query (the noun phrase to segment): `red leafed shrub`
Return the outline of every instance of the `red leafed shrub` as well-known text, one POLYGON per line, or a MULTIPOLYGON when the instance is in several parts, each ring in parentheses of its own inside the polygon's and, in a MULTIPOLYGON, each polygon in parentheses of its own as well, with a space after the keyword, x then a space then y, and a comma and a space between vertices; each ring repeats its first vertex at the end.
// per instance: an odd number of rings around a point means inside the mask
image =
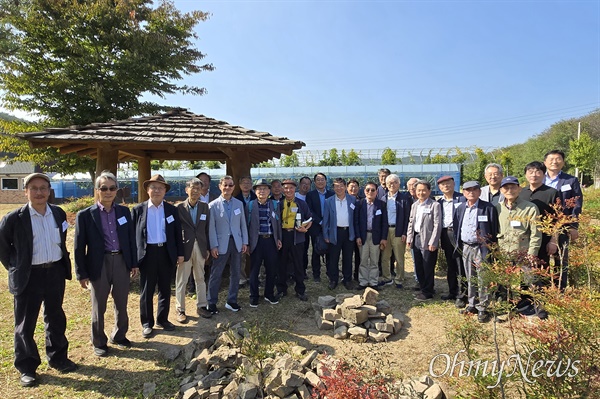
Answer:
POLYGON ((341 360, 324 365, 324 374, 321 379, 325 386, 317 387, 313 392, 313 398, 341 399, 387 399, 391 397, 388 391, 385 380, 375 369, 369 373, 363 373, 362 371, 351 367, 345 360, 341 360))

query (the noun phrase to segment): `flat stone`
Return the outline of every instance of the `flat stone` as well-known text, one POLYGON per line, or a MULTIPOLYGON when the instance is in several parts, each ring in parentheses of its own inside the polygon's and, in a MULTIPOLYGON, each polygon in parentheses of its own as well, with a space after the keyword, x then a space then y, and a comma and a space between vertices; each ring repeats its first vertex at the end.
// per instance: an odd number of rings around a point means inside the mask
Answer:
POLYGON ((352 296, 347 298, 343 301, 341 305, 342 307, 342 314, 344 309, 344 308, 349 309, 355 309, 360 307, 365 303, 360 295, 354 295, 352 296))
POLYGON ((174 345, 165 345, 166 347, 161 350, 164 359, 171 362, 175 360, 179 355, 181 351, 181 347, 174 345))
POLYGON ((340 317, 339 316, 335 309, 323 309, 323 313, 322 315, 323 319, 331 321, 333 321, 340 317))
POLYGON ((305 386, 307 385, 301 385, 301 386, 297 388, 298 394, 300 397, 300 399, 312 399, 312 396, 310 390, 305 386))
POLYGON ((377 313, 377 309, 376 306, 372 305, 368 305, 366 304, 362 306, 362 307, 368 310, 369 315, 375 314, 377 313))
POLYGON ((370 329, 369 332, 369 338, 377 342, 382 342, 386 341, 389 336, 391 335, 390 333, 382 332, 378 331, 374 329, 370 329))
POLYGON ((234 379, 223 389, 223 393, 222 391, 224 397, 228 397, 233 396, 234 398, 237 396, 237 392, 239 387, 238 381, 234 379))
POLYGON ((336 298, 332 296, 328 295, 324 296, 320 296, 317 301, 319 305, 323 308, 334 308, 336 305, 336 298))
POLYGON ((305 373, 305 382, 309 385, 313 387, 322 387, 323 383, 317 374, 316 375, 313 371, 309 371, 305 373))
POLYGON ((183 391, 182 399, 192 399, 198 396, 198 393, 196 388, 195 387, 191 387, 184 392, 183 391))
POLYGON ((411 385, 412 389, 419 394, 424 394, 424 392, 430 387, 426 384, 422 383, 418 381, 411 381, 411 385))
POLYGON ((143 389, 142 393, 144 397, 144 398, 148 398, 153 397, 156 391, 156 384, 152 382, 147 382, 143 384, 143 389))
POLYGON ((343 318, 350 323, 356 325, 364 323, 368 318, 368 313, 367 309, 361 309, 363 308, 355 309, 351 308, 342 309, 342 314, 343 318))
POLYGON ((393 321, 394 330, 394 334, 397 334, 402 328, 403 324, 399 320, 394 318, 393 321))
POLYGON ((333 322, 333 328, 334 330, 342 326, 350 327, 350 323, 349 323, 343 319, 338 319, 333 322))
POLYGON ((286 371, 282 373, 281 380, 283 385, 290 387, 298 387, 304 384, 304 378, 305 380, 304 374, 294 370, 290 370, 292 371, 286 371))
POLYGON ((337 294, 335 298, 336 299, 336 303, 339 304, 343 303, 346 299, 354 296, 354 294, 348 293, 339 293, 341 294, 337 294))
POLYGON ((238 398, 241 399, 255 399, 258 393, 258 387, 252 384, 246 382, 242 382, 239 386, 237 392, 238 398))
POLYGON ((393 333, 394 330, 393 325, 391 325, 385 322, 381 323, 375 323, 375 327, 378 331, 382 332, 393 333))

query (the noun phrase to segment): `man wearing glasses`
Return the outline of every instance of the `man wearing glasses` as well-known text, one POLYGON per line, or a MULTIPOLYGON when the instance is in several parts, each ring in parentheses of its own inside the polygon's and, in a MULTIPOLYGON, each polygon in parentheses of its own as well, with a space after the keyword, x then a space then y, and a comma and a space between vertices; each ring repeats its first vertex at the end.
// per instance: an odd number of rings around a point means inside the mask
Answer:
POLYGON ((95 355, 102 357, 108 354, 108 339, 104 330, 104 315, 106 311, 108 296, 112 292, 115 319, 115 324, 109 342, 123 348, 129 348, 132 344, 126 337, 129 325, 127 307, 130 278, 136 275, 138 271, 136 257, 135 231, 129 208, 114 203, 118 187, 116 177, 108 171, 104 171, 95 180, 95 204, 77 213, 74 248, 76 276, 83 288, 91 290, 92 316, 91 337, 95 355))
POLYGON ((233 177, 225 176, 220 179, 219 187, 222 194, 209 204, 210 213, 209 218, 209 241, 211 248, 211 254, 214 259, 209 279, 207 298, 208 305, 207 309, 213 314, 218 314, 217 304, 222 275, 226 264, 229 260, 230 273, 229 290, 225 307, 235 313, 241 309, 237 302, 239 286, 241 255, 247 253, 248 237, 244 206, 240 200, 232 197, 234 186, 233 177))
POLYGON ((41 304, 44 303, 44 314, 46 345, 46 355, 49 360, 49 366, 63 373, 74 371, 78 366, 67 357, 68 343, 65 333, 66 327, 66 317, 62 308, 65 288, 65 279, 71 279, 71 264, 66 247, 66 234, 68 226, 65 212, 59 207, 47 203, 50 193, 50 179, 46 174, 34 173, 27 176, 24 180, 25 191, 28 201, 26 205, 6 215, 0 223, 0 260, 8 271, 9 290, 14 296, 14 312, 15 322, 14 339, 15 367, 21 373, 20 383, 24 388, 36 385, 36 371, 41 362, 34 335, 41 304))
POLYGON ((484 176, 489 185, 481 187, 481 192, 480 199, 484 201, 492 203, 495 207, 499 202, 504 200, 504 195, 500 192, 500 187, 503 177, 503 170, 501 165, 494 163, 489 163, 485 168, 484 172, 484 176))
POLYGON ((153 311, 153 297, 155 288, 158 283, 158 300, 156 325, 166 331, 171 331, 176 328, 168 319, 170 307, 171 285, 171 279, 176 265, 182 263, 184 259, 184 252, 181 226, 178 212, 175 206, 164 201, 165 194, 170 190, 170 186, 161 175, 157 174, 144 182, 143 186, 150 198, 149 200, 137 205, 133 210, 133 220, 136 226, 136 238, 141 291, 140 298, 140 313, 143 330, 142 334, 144 338, 151 338, 155 322, 153 311))

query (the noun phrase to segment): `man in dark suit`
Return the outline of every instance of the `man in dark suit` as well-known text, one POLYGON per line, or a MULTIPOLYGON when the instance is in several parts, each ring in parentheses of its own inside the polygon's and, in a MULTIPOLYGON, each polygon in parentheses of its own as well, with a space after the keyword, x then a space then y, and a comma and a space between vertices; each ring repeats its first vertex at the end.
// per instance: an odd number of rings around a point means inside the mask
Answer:
POLYGON ((140 269, 140 284, 141 288, 140 301, 140 314, 144 338, 150 338, 152 334, 155 323, 153 312, 153 297, 155 288, 158 283, 158 300, 156 325, 170 332, 176 328, 168 319, 170 307, 171 285, 171 279, 176 265, 182 263, 184 259, 184 252, 180 219, 176 207, 164 201, 165 194, 170 190, 170 186, 161 175, 156 174, 142 184, 151 199, 134 207, 132 216, 136 227, 137 261, 140 269))
POLYGON ((377 198, 385 202, 387 197, 388 192, 388 188, 386 186, 386 179, 391 173, 391 171, 387 168, 381 168, 378 172, 378 177, 380 184, 377 189, 377 198))
POLYGON ((209 255, 208 235, 209 221, 209 205, 199 200, 200 194, 203 184, 201 180, 194 178, 186 182, 185 190, 188 197, 185 201, 177 205, 183 236, 184 261, 177 265, 176 278, 176 292, 177 322, 186 323, 187 319, 185 302, 186 286, 190 273, 194 275, 196 299, 196 311, 199 316, 206 318, 210 318, 212 314, 207 310, 206 287, 204 272, 204 264, 209 255))
POLYGON ((325 200, 325 204, 322 226, 324 241, 330 244, 329 249, 329 257, 327 263, 327 273, 329 280, 329 289, 336 289, 339 279, 339 265, 340 253, 342 257, 342 271, 344 287, 349 290, 353 289, 352 280, 352 254, 355 240, 354 223, 355 198, 346 193, 346 183, 344 179, 337 177, 334 181, 334 189, 335 195, 325 200))
POLYGON ((311 262, 314 281, 319 282, 320 280, 321 268, 321 258, 315 249, 317 236, 322 233, 322 222, 325 203, 326 199, 333 196, 334 192, 326 188, 327 184, 327 179, 325 174, 319 172, 314 176, 314 180, 316 189, 308 192, 306 195, 306 202, 311 212, 313 220, 309 231, 309 235, 313 244, 313 248, 311 258, 311 262))
POLYGON ((91 336, 95 356, 104 356, 108 355, 107 337, 104 331, 104 315, 106 311, 108 296, 112 292, 115 323, 110 339, 110 343, 127 348, 132 345, 126 336, 129 325, 127 306, 129 290, 130 276, 134 276, 138 273, 136 254, 135 231, 129 208, 114 203, 118 187, 116 176, 105 170, 95 180, 96 203, 77 213, 74 249, 76 276, 82 287, 91 291, 92 314, 91 336))
POLYGON ((457 207, 454 215, 453 224, 455 231, 457 253, 462 255, 466 276, 468 280, 467 308, 460 312, 478 314, 479 323, 489 321, 489 314, 487 310, 489 299, 487 288, 484 283, 485 263, 489 254, 489 245, 498 241, 499 223, 497 210, 492 203, 480 200, 481 189, 479 183, 475 181, 468 181, 463 184, 463 194, 467 200, 457 207))
POLYGON ((387 245, 388 227, 386 203, 377 198, 377 185, 372 182, 368 182, 365 186, 364 192, 366 198, 359 201, 356 206, 355 215, 356 243, 359 247, 361 252, 361 256, 358 279, 359 283, 359 289, 370 287, 376 288, 378 286, 379 272, 378 263, 380 251, 387 245))
MULTIPOLYGON (((279 213, 278 201, 269 200, 270 186, 266 179, 258 179, 253 186, 257 199, 250 202, 246 208, 248 225, 248 246, 251 261, 250 282, 250 307, 257 307, 259 296, 259 273, 261 265, 264 260, 265 268, 265 278, 264 299, 271 304, 278 304, 279 296, 274 295, 275 280, 277 273, 279 251, 282 245, 281 238, 281 219, 279 213)), ((277 277, 286 279, 287 275, 277 277)))
POLYGON ((195 177, 202 181, 202 186, 200 190, 200 196, 199 201, 209 204, 211 202, 215 199, 219 197, 220 193, 218 191, 214 192, 210 191, 210 188, 212 179, 210 175, 205 172, 201 172, 195 177))
MULTIPOLYGON (((234 197, 242 202, 245 210, 249 202, 256 199, 256 194, 252 190, 252 180, 250 176, 245 176, 240 178, 238 182, 240 190, 240 192, 234 197)), ((244 253, 241 258, 240 275, 239 286, 245 286, 249 279, 250 267, 250 257, 248 253, 244 253)))
MULTIPOLYGON (((576 220, 581 213, 583 204, 583 195, 578 178, 562 171, 565 164, 565 155, 563 151, 557 150, 552 150, 545 154, 544 159, 544 163, 547 169, 545 180, 545 184, 557 190, 563 207, 563 214, 573 216, 576 220)), ((561 289, 566 288, 567 281, 568 261, 568 248, 569 242, 577 240, 578 236, 578 223, 574 222, 569 227, 568 232, 560 236, 558 244, 560 249, 554 257, 555 261, 555 267, 562 272, 559 279, 559 284, 561 289)))
POLYGON ((62 308, 65 288, 65 279, 71 279, 71 264, 66 245, 66 234, 68 226, 65 213, 61 208, 47 203, 51 190, 49 177, 41 173, 33 173, 24 178, 25 192, 28 204, 6 215, 0 223, 0 260, 8 271, 8 280, 9 290, 14 296, 14 313, 15 321, 14 340, 15 366, 21 374, 20 382, 23 387, 33 387, 36 383, 36 371, 41 362, 34 338, 36 324, 42 302, 44 306, 46 353, 50 366, 61 372, 70 372, 78 367, 67 357, 68 343, 65 333, 66 327, 66 317, 62 308))
POLYGON ((442 300, 458 300, 458 305, 461 309, 467 304, 464 300, 467 290, 467 281, 459 277, 465 276, 464 267, 462 263, 462 258, 457 254, 455 245, 456 243, 453 222, 453 217, 456 209, 460 204, 466 200, 463 195, 455 190, 455 182, 453 176, 442 176, 437 181, 438 187, 444 195, 438 201, 442 207, 442 220, 441 247, 445 256, 447 268, 447 272, 448 294, 440 296, 442 300))

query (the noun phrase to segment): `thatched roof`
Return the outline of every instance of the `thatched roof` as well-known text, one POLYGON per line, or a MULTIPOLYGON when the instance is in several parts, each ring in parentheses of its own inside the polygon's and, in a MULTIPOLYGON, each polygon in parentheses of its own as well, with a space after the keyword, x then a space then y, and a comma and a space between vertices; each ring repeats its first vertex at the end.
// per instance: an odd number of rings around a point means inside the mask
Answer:
POLYGON ((283 154, 290 155, 293 150, 303 148, 303 142, 275 136, 268 133, 251 130, 201 115, 197 115, 181 108, 177 108, 163 114, 104 123, 96 123, 84 126, 73 126, 66 128, 48 128, 41 132, 23 133, 19 135, 30 142, 33 147, 58 147, 61 153, 75 153, 95 158, 98 148, 119 149, 119 160, 124 161, 144 157, 161 160, 212 160, 225 161, 241 149, 249 154, 252 164, 268 160, 274 157, 278 158, 283 154))

